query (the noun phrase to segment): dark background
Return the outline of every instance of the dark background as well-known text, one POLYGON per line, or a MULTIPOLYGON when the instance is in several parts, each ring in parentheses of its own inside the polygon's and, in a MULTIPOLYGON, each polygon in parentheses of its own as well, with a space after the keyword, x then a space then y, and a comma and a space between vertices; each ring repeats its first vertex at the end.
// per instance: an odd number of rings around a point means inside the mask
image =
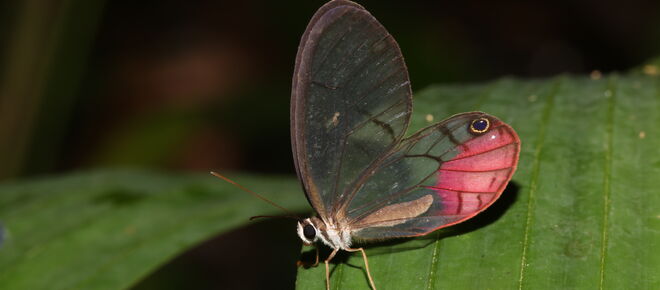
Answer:
MULTIPOLYGON (((0 181, 102 167, 141 167, 180 171, 237 170, 253 172, 293 174, 289 137, 289 98, 294 59, 299 39, 314 11, 325 2, 315 0, 293 1, 83 1, 79 0, 0 2, 0 181)), ((360 1, 398 40, 409 68, 414 91, 435 83, 466 83, 486 81, 509 75, 524 78, 548 77, 563 73, 587 74, 596 69, 604 73, 629 70, 660 53, 660 1, 385 1, 360 1)), ((195 289, 238 288, 292 288, 295 277, 294 264, 300 244, 290 222, 273 220, 260 222, 219 237, 186 254, 136 287, 142 289, 187 288, 194 284, 195 289)))

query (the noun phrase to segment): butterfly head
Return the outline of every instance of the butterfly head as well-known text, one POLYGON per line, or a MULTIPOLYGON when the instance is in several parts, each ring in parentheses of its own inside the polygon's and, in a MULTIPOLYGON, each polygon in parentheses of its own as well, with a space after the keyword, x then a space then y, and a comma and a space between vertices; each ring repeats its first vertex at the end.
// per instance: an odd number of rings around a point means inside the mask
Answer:
POLYGON ((299 236, 305 245, 311 245, 319 239, 320 231, 320 225, 322 225, 322 221, 315 217, 311 217, 313 218, 308 218, 303 220, 299 220, 297 227, 297 232, 299 236))

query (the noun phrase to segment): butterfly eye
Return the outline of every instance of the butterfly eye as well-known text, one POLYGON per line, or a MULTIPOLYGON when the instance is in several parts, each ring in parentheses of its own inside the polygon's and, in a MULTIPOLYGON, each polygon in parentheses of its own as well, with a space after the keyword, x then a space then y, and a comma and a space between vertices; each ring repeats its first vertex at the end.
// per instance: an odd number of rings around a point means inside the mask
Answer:
POLYGON ((490 121, 486 118, 477 118, 479 119, 474 119, 471 123, 469 127, 470 132, 474 134, 481 134, 487 132, 490 127, 490 121))
POLYGON ((315 227, 310 224, 306 224, 303 229, 303 233, 305 237, 306 238, 311 241, 315 239, 316 233, 315 227))

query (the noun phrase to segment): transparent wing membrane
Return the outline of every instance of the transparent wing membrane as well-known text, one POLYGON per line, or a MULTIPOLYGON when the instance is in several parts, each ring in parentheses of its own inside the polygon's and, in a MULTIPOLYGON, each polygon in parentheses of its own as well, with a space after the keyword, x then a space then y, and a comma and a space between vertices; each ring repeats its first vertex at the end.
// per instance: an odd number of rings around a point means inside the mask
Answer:
POLYGON ((292 141, 297 169, 311 204, 322 217, 327 217, 329 212, 335 212, 364 171, 393 148, 399 142, 406 130, 411 109, 411 94, 407 71, 397 44, 383 27, 368 12, 358 5, 343 1, 332 1, 318 11, 309 25, 299 48, 293 85, 292 102, 292 141))

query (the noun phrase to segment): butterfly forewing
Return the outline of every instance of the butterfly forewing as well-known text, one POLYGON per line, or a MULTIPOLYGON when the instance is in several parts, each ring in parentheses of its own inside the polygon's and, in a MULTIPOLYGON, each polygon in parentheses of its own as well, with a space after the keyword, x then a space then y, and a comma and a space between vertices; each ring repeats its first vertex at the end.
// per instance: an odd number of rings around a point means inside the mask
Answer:
POLYGON ((293 82, 292 99, 292 143, 296 168, 305 188, 308 200, 323 219, 336 212, 352 198, 356 188, 364 182, 364 178, 400 141, 408 125, 411 108, 411 93, 407 70, 397 44, 379 22, 359 5, 345 1, 331 1, 319 10, 312 19, 304 35, 299 48, 293 82))
POLYGON ((455 224, 470 218, 488 207, 499 197, 513 173, 517 164, 520 147, 518 136, 511 128, 494 117, 478 112, 460 114, 440 123, 427 128, 402 141, 365 180, 350 202, 346 204, 345 217, 350 220, 354 238, 363 240, 422 235, 437 229, 455 224), (489 127, 487 131, 480 133, 471 132, 470 128, 472 121, 484 118, 489 121, 489 127))

